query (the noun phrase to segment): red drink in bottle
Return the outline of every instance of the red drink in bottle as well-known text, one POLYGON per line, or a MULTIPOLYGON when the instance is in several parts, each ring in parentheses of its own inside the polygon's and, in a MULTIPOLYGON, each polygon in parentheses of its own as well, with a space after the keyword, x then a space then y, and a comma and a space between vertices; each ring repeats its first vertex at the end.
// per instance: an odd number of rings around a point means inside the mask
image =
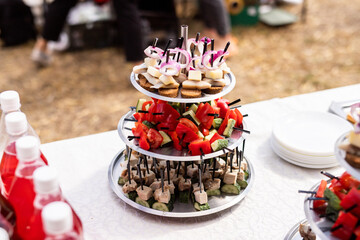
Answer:
MULTIPOLYGON (((57 175, 55 170, 47 166, 36 169, 33 175, 34 184, 34 188, 36 195, 34 202, 34 212, 31 217, 29 225, 30 227, 29 231, 25 236, 24 240, 31 240, 36 239, 41 240, 45 238, 45 234, 41 217, 41 213, 43 208, 48 204, 52 202, 59 201, 66 202, 62 195, 60 187, 57 180, 57 175)), ((74 211, 72 211, 74 225, 76 233, 80 236, 82 236, 82 225, 80 220, 74 211)))
POLYGON ((8 198, 10 203, 13 207, 15 211, 16 217, 16 228, 15 230, 18 235, 23 238, 26 234, 29 224, 29 220, 31 216, 34 211, 33 203, 35 196, 33 180, 33 173, 38 167, 44 166, 44 162, 40 157, 39 142, 35 137, 31 136, 26 136, 21 138, 16 141, 16 146, 17 158, 19 162, 15 172, 15 176, 11 185, 8 198))
POLYGON ((73 217, 72 212, 70 207, 67 203, 63 202, 52 202, 44 207, 42 214, 42 218, 44 231, 46 235, 45 240, 83 240, 83 237, 76 232, 74 223, 73 222, 73 217))

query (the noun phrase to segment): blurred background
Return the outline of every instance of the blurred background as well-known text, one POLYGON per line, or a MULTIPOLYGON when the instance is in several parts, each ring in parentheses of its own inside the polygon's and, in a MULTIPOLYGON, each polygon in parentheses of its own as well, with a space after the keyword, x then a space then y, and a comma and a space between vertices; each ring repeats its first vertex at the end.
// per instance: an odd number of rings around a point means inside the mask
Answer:
MULTIPOLYGON (((22 110, 26 113, 30 123, 39 135, 43 143, 116 129, 119 119, 136 103, 138 98, 145 98, 128 81, 134 62, 126 62, 122 38, 129 33, 118 27, 112 2, 104 0, 90 1, 81 1, 70 11, 58 42, 50 42, 48 47, 53 51, 51 65, 44 67, 37 66, 30 58, 37 36, 41 33, 45 21, 44 16, 52 3, 40 0, 0 0, 0 92, 7 90, 17 90, 21 96, 22 110)), ((314 1, 300 0, 266 1, 223 0, 231 21, 232 44, 237 45, 238 53, 231 56, 227 61, 237 80, 235 89, 225 97, 232 101, 240 96, 243 104, 278 97, 282 97, 359 83, 360 63, 360 1, 318 0, 314 1)), ((163 47, 170 37, 175 40, 179 37, 180 25, 185 24, 189 25, 189 37, 195 37, 196 33, 205 30, 202 9, 197 0, 138 0, 144 43, 144 48, 152 42, 155 37, 159 38, 159 47, 163 47)))

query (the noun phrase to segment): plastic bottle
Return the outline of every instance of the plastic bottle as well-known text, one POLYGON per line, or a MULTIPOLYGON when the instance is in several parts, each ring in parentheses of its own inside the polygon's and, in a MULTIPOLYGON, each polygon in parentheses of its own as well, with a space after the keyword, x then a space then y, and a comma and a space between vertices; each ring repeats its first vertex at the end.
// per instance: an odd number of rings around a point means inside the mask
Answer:
POLYGON ((46 235, 45 240, 83 240, 83 237, 78 234, 75 230, 75 227, 73 222, 73 218, 70 206, 64 202, 54 202, 47 205, 43 208, 42 214, 43 227, 46 235))
MULTIPOLYGON (((0 94, 0 102, 2 113, 0 121, 0 155, 2 156, 5 147, 6 147, 5 143, 7 139, 6 129, 5 124, 5 118, 9 113, 16 112, 21 112, 20 107, 21 107, 19 94, 15 91, 11 90, 7 91, 5 91, 0 94)), ((29 135, 32 135, 38 137, 32 127, 28 124, 28 128, 27 130, 29 135)))
MULTIPOLYGON (((48 204, 52 202, 59 201, 66 202, 62 195, 62 194, 57 178, 56 172, 53 168, 46 166, 36 169, 33 175, 34 183, 34 188, 36 195, 34 201, 34 212, 31 217, 29 225, 30 227, 29 231, 24 238, 24 240, 31 240, 36 239, 41 240, 45 238, 45 234, 41 218, 41 212, 44 207, 48 204)), ((75 229, 75 231, 82 237, 82 225, 80 220, 73 210, 72 212, 75 229)))
POLYGON ((8 231, 7 229, 0 227, 0 240, 10 240, 11 235, 8 231))
POLYGON ((35 196, 33 180, 33 174, 36 169, 45 165, 43 161, 40 157, 39 142, 37 138, 33 136, 24 136, 17 140, 15 144, 16 146, 16 156, 19 162, 15 172, 15 176, 11 185, 9 192, 8 200, 13 207, 15 211, 16 217, 16 225, 15 230, 17 235, 21 237, 25 236, 26 232, 29 222, 31 216, 34 211, 33 203, 35 196))
MULTIPOLYGON (((18 161, 16 157, 16 151, 15 144, 16 140, 24 136, 28 136, 29 134, 28 129, 28 125, 26 117, 24 113, 20 112, 13 112, 6 115, 5 120, 6 129, 8 137, 5 144, 6 146, 5 150, 2 156, 2 159, 0 164, 1 186, 1 194, 6 198, 8 198, 9 189, 13 180, 16 168, 18 164, 18 161)), ((46 165, 47 161, 43 154, 41 154, 41 158, 46 165)), ((36 136, 37 141, 39 142, 39 140, 36 136)))

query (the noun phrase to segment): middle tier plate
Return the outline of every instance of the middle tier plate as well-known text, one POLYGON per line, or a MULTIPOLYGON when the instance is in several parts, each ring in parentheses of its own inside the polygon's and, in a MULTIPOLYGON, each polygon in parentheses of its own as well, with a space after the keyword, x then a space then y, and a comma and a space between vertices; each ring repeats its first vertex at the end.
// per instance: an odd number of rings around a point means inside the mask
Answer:
MULTIPOLYGON (((119 122, 117 127, 118 133, 122 141, 128 146, 134 150, 148 156, 160 159, 180 161, 193 161, 200 160, 200 156, 191 156, 186 148, 181 151, 179 151, 172 147, 173 146, 155 149, 151 149, 148 151, 141 148, 136 144, 138 140, 133 140, 129 141, 127 136, 134 136, 131 130, 135 125, 134 121, 125 121, 125 119, 133 119, 133 114, 136 111, 130 111, 122 117, 119 122)), ((227 138, 229 143, 227 149, 222 150, 207 154, 203 155, 203 159, 207 159, 219 156, 229 152, 228 149, 233 150, 242 143, 243 135, 242 131, 234 130, 230 138, 227 138)), ((246 129, 246 125, 243 120, 243 128, 246 129)))

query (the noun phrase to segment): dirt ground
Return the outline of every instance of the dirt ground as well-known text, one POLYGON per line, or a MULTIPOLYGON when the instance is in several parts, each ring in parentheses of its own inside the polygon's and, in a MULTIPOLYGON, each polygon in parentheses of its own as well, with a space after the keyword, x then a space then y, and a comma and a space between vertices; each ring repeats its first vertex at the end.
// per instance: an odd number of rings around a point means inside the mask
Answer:
MULTIPOLYGON (((243 104, 278 97, 282 97, 359 83, 360 63, 360 1, 317 0, 309 2, 307 22, 280 28, 270 28, 261 24, 251 28, 241 27, 233 27, 233 33, 238 39, 239 54, 231 58, 228 62, 237 79, 236 88, 226 97, 231 100, 241 96, 243 104)), ((129 82, 130 65, 125 62, 122 49, 111 48, 62 53, 56 55, 52 67, 37 70, 29 59, 33 42, 24 45, 0 50, 0 91, 14 89, 21 94, 22 109, 27 115, 30 122, 39 135, 43 143, 63 139, 86 135, 115 129, 120 118, 143 95, 135 90, 129 82)), ((201 24, 194 23, 189 26, 192 33, 201 31, 201 24)), ((291 11, 299 12, 299 6, 288 7, 291 11)))

